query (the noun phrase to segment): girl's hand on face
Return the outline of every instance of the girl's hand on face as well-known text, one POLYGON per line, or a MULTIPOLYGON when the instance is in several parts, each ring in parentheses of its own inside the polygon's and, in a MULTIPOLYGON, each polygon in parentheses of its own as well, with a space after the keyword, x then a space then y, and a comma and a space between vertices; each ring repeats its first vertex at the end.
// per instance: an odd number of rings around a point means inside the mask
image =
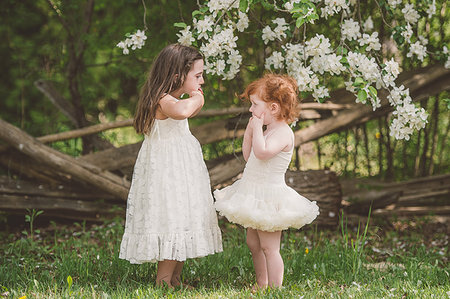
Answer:
POLYGON ((264 122, 264 113, 259 117, 258 118, 255 114, 251 119, 253 129, 254 128, 259 128, 263 126, 264 122))
POLYGON ((200 95, 203 96, 203 92, 200 88, 199 90, 195 90, 191 92, 190 93, 190 97, 192 97, 196 95, 200 95))

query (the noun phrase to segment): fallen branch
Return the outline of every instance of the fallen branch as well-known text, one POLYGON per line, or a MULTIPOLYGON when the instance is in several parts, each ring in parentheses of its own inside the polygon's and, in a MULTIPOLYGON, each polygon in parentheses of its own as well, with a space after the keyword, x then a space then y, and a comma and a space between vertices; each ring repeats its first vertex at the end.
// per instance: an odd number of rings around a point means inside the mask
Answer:
POLYGON ((76 180, 83 182, 96 187, 106 192, 114 195, 121 199, 126 200, 128 194, 129 182, 125 181, 121 178, 109 172, 103 170, 93 165, 88 164, 66 155, 44 145, 24 132, 3 120, 0 119, 0 138, 14 147, 18 150, 49 167, 68 174, 76 180))

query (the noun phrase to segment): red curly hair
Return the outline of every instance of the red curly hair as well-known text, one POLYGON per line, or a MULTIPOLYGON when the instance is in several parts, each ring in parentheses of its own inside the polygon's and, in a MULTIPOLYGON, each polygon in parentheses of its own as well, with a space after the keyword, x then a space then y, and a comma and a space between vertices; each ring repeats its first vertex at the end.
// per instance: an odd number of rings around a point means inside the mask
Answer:
POLYGON ((271 74, 267 74, 249 84, 243 93, 239 97, 244 100, 249 100, 251 94, 256 94, 264 101, 268 103, 279 103, 281 110, 278 119, 284 119, 287 123, 291 123, 298 118, 300 110, 299 104, 297 83, 295 79, 287 75, 271 74))

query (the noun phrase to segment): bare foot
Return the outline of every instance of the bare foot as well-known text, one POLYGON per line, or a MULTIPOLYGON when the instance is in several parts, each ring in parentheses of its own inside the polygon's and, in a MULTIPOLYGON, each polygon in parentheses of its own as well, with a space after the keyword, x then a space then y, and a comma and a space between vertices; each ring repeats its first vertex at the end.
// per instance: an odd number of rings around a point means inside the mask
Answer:
POLYGON ((163 288, 174 289, 174 286, 170 283, 168 283, 164 280, 159 280, 161 281, 156 281, 156 286, 159 287, 163 288))
POLYGON ((181 287, 183 289, 193 290, 194 288, 194 287, 190 285, 185 283, 181 283, 181 281, 179 279, 175 278, 175 279, 171 281, 171 285, 174 287, 181 287))
POLYGON ((267 285, 261 285, 261 286, 257 284, 254 284, 251 289, 251 291, 253 294, 258 292, 267 288, 267 285))

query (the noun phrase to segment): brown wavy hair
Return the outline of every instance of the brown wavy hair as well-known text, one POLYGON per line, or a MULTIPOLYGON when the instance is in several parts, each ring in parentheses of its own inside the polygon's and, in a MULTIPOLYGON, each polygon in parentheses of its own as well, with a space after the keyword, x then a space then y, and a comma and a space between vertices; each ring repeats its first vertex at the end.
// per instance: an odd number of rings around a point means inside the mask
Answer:
POLYGON ((271 74, 267 74, 249 84, 243 93, 239 97, 244 100, 249 100, 251 94, 256 94, 264 101, 268 103, 278 103, 282 109, 277 119, 283 119, 289 124, 298 118, 300 111, 297 83, 295 79, 287 75, 271 74))
POLYGON ((178 44, 172 44, 165 47, 159 54, 154 61, 144 84, 141 89, 134 119, 133 125, 137 133, 141 133, 148 134, 153 126, 157 108, 159 104, 159 100, 166 94, 170 93, 180 88, 183 84, 187 75, 195 61, 203 58, 200 52, 195 48, 178 44))

